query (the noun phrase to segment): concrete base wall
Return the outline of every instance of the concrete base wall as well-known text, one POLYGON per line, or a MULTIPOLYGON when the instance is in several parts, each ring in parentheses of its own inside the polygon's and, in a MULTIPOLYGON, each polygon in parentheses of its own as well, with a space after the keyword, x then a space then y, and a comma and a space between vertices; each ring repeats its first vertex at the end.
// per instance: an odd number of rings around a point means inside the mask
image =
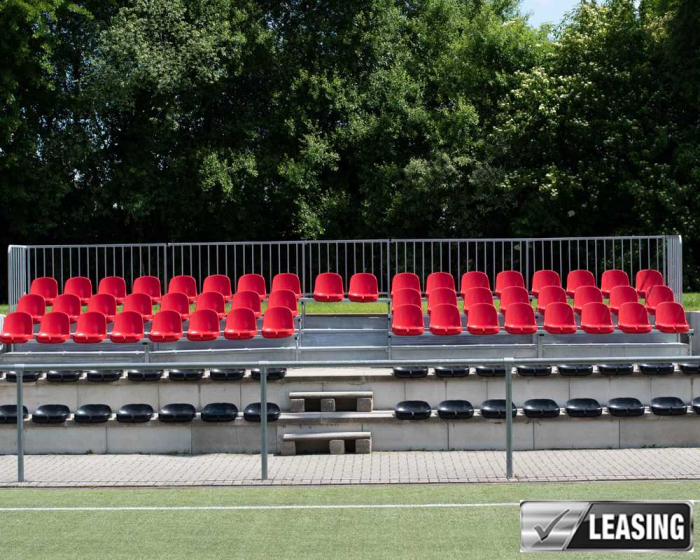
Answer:
MULTIPOLYGON (((49 426, 25 422, 25 449, 28 454, 138 453, 183 454, 218 453, 258 453, 260 449, 260 426, 241 419, 228 423, 204 423, 198 418, 191 423, 165 424, 155 420, 139 425, 120 424, 113 420, 101 425, 79 425, 70 420, 63 425, 49 426)), ((392 412, 383 411, 368 413, 313 413, 283 414, 279 421, 268 424, 268 448, 273 454, 280 451, 284 434, 294 433, 365 431, 372 433, 373 447, 376 451, 442 450, 502 450, 505 446, 505 421, 486 420, 477 414, 474 418, 462 421, 444 421, 435 414, 426 421, 403 421, 395 419, 392 412)), ((532 420, 520 415, 514 420, 514 449, 519 450, 666 447, 700 447, 700 415, 689 413, 683 417, 660 417, 648 413, 642 418, 613 418, 607 414, 595 419, 573 419, 563 415, 556 419, 532 420)), ((0 428, 0 454, 14 454, 16 450, 16 426, 3 424, 0 428)))

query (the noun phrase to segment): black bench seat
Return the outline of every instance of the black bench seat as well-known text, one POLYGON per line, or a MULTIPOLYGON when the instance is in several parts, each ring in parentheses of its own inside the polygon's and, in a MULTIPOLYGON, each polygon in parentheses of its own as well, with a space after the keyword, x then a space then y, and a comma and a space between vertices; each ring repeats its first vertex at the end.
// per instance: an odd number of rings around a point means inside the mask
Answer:
POLYGON ((164 370, 128 370, 127 375, 129 381, 140 382, 155 382, 161 379, 164 374, 164 370))
POLYGON ((116 415, 117 421, 121 423, 144 423, 150 421, 154 414, 154 410, 152 406, 148 404, 138 403, 133 404, 126 404, 119 408, 116 415))
POLYGON ((46 404, 38 407, 32 415, 32 422, 39 424, 58 424, 65 423, 70 415, 70 410, 68 406, 60 404, 46 404))
POLYGON ((607 406, 610 414, 616 417, 636 417, 643 416, 645 412, 645 407, 638 399, 629 397, 624 397, 620 398, 614 398, 609 401, 607 406))
MULTIPOLYGON (((17 406, 13 404, 11 405, 4 405, 0 406, 0 424, 17 424, 17 406)), ((26 406, 23 406, 23 417, 26 418, 28 417, 28 410, 26 406)))
POLYGON ((593 374, 593 365, 581 364, 561 364, 557 366, 559 374, 563 376, 588 376, 593 374))
POLYGON ((200 417, 203 422, 231 422, 237 417, 238 409, 234 404, 222 402, 223 403, 209 403, 202 409, 200 417))
POLYGON ((661 416, 670 416, 683 415, 687 413, 687 407, 683 401, 679 398, 670 396, 668 397, 657 397, 652 399, 650 403, 650 408, 653 414, 661 416))
POLYGON ((437 411, 440 418, 448 420, 461 419, 468 419, 473 417, 474 413, 474 409, 471 403, 466 400, 445 400, 438 404, 437 411))
POLYGON ((237 381, 242 379, 245 375, 245 368, 240 368, 220 369, 210 369, 210 379, 214 381, 237 381))
POLYGON ((559 416, 560 412, 559 406, 553 399, 528 399, 523 406, 523 411, 526 417, 531 418, 555 418, 559 416))
POLYGON ((574 398, 566 402, 565 409, 567 413, 570 417, 598 417, 602 415, 602 408, 600 404, 597 400, 590 398, 574 398))
POLYGON ((397 367, 393 368, 393 375, 398 378, 422 378, 427 377, 428 373, 428 367, 412 366, 407 366, 405 367, 397 367))
MULTIPOLYGON (((261 422, 261 402, 256 403, 252 403, 245 407, 243 414, 245 420, 249 422, 261 422)), ((267 422, 273 422, 278 420, 281 414, 280 406, 275 403, 269 402, 267 404, 267 422)))
POLYGON ((186 403, 172 403, 166 405, 159 410, 158 419, 159 421, 167 423, 182 422, 190 422, 196 417, 196 410, 193 405, 186 403))
POLYGON ((108 421, 111 416, 112 412, 111 408, 105 404, 87 404, 79 407, 75 412, 74 419, 76 423, 95 424, 104 423, 108 421))
MULTIPOLYGON (((482 417, 490 419, 506 419, 506 403, 505 399, 489 399, 482 402, 481 407, 481 413, 482 417)), ((512 416, 513 418, 517 416, 517 408, 513 402, 512 407, 512 416)))
POLYGON ((440 366, 434 368, 434 372, 438 378, 461 378, 469 376, 470 368, 467 366, 440 366))
POLYGON ((397 419, 406 420, 423 420, 429 418, 431 414, 431 407, 427 402, 418 400, 408 400, 406 401, 402 401, 397 404, 395 408, 395 415, 397 419))

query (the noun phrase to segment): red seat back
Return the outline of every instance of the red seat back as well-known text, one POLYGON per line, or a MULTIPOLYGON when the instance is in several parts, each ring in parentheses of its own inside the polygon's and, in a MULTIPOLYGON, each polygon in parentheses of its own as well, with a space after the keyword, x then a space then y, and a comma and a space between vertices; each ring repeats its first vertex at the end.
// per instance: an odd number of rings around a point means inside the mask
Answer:
POLYGON ((17 306, 17 311, 23 312, 30 315, 35 323, 39 323, 41 319, 46 313, 46 302, 43 296, 35 294, 25 294, 19 300, 17 306))
POLYGON ((500 309, 501 313, 506 314, 510 306, 515 303, 525 303, 529 304, 529 295, 527 291, 524 287, 514 286, 510 286, 503 289, 500 294, 500 309))
POLYGON ((245 308, 251 309, 255 314, 256 318, 261 315, 261 311, 260 298, 258 293, 253 291, 242 291, 237 293, 233 296, 232 305, 232 309, 245 308))
POLYGON ((427 304, 428 314, 432 314, 432 310, 436 305, 447 304, 457 306, 457 297, 455 291, 450 288, 435 288, 430 293, 428 297, 428 306, 427 304))
POLYGON ((143 319, 140 313, 133 311, 124 311, 115 317, 110 338, 114 343, 135 343, 141 340, 144 336, 143 319))
POLYGON ((575 333, 577 329, 573 308, 565 302, 554 302, 546 305, 544 316, 544 329, 548 332, 554 334, 568 334, 575 333))
POLYGON ((426 295, 429 296, 432 290, 439 288, 448 288, 455 291, 455 282, 453 276, 447 272, 434 272, 429 274, 426 281, 426 295))
MULTIPOLYGON (((195 278, 193 276, 185 275, 180 275, 172 278, 169 283, 168 293, 182 293, 186 295, 190 303, 194 303, 197 293, 197 286, 195 278)), ((229 293, 230 291, 230 280, 229 282, 229 293)))
MULTIPOLYGON (((462 331, 461 316, 457 306, 447 303, 435 305, 430 316, 430 329, 431 333, 441 336, 452 336, 459 335, 462 331)), ((437 290, 432 292, 434 295, 437 290)))
POLYGON ((103 314, 108 322, 112 322, 117 312, 117 302, 115 296, 107 293, 99 293, 91 297, 88 303, 88 312, 98 312, 103 314))
POLYGON ((202 289, 202 293, 211 292, 218 292, 227 300, 231 299, 232 295, 232 287, 230 278, 228 276, 220 274, 214 274, 216 275, 211 275, 205 278, 202 289))
POLYGON ((225 338, 232 340, 243 340, 253 338, 257 333, 257 327, 256 316, 253 310, 248 308, 240 307, 230 311, 228 315, 224 332, 225 338))
POLYGON ((467 329, 471 334, 482 335, 497 334, 500 329, 498 319, 498 312, 493 304, 483 303, 476 303, 470 307, 467 317, 467 329))
POLYGON ((78 296, 82 305, 86 305, 92 294, 92 284, 89 278, 85 277, 71 277, 65 283, 63 293, 66 294, 72 294, 78 296))
POLYGON ((408 304, 397 307, 394 311, 392 317, 392 332, 397 335, 402 336, 417 336, 424 333, 424 326, 422 308, 418 306, 408 304))
POLYGON ((53 301, 58 295, 58 285, 56 280, 51 277, 40 277, 33 280, 30 287, 30 294, 34 294, 42 296, 46 301, 46 305, 51 305, 53 301))
POLYGON ((225 315, 225 300, 223 295, 219 292, 203 292, 197 296, 196 305, 196 310, 210 309, 216 312, 221 320, 225 315))
POLYGON ((420 295, 421 289, 420 280, 417 274, 409 272, 396 273, 392 280, 391 294, 392 298, 399 290, 406 289, 412 289, 418 291, 420 295))
POLYGON ((348 296, 351 301, 357 301, 361 302, 374 301, 378 300, 378 285, 377 278, 372 273, 356 273, 351 276, 349 285, 348 296))
POLYGON ((183 335, 181 314, 174 310, 161 310, 155 314, 149 335, 150 340, 157 342, 174 342, 180 339, 183 335))
POLYGON ((531 291, 536 298, 543 287, 554 286, 561 287, 561 280, 559 275, 556 271, 550 270, 538 270, 533 275, 532 280, 531 291))
POLYGON ((302 297, 300 282, 299 277, 293 273, 279 273, 273 277, 271 292, 273 293, 279 290, 290 290, 294 293, 296 298, 298 299, 302 297))
POLYGON ((89 311, 78 316, 75 332, 72 336, 75 343, 97 343, 103 341, 107 335, 107 323, 105 315, 98 311, 89 311))
POLYGON ((259 294, 261 301, 264 300, 267 294, 265 278, 259 274, 245 274, 238 279, 237 291, 253 291, 259 294))
POLYGON ((647 291, 645 303, 647 311, 654 316, 657 307, 661 303, 674 301, 674 296, 673 291, 669 287, 661 285, 656 285, 647 291))
POLYGON ((296 294, 290 290, 283 289, 271 292, 268 302, 268 309, 276 307, 286 307, 291 311, 293 316, 297 316, 298 312, 296 294))
POLYGON ((294 319, 291 310, 285 307, 275 307, 266 310, 263 319, 262 335, 266 338, 288 338, 294 334, 294 319))
POLYGON ((676 302, 664 302, 657 305, 656 310, 656 317, 655 326, 660 332, 669 333, 681 333, 688 332, 690 329, 683 306, 676 302))
POLYGON ((472 306, 479 303, 493 305, 493 295, 490 289, 483 287, 473 287, 468 289, 463 293, 464 301, 464 312, 468 313, 472 306))
POLYGON ((422 307, 422 301, 420 292, 418 290, 410 288, 401 288, 392 293, 392 310, 403 305, 407 305, 408 304, 422 307))
POLYGON ((133 293, 128 296, 125 299, 123 311, 134 311, 140 313, 144 321, 151 321, 153 314, 153 303, 151 297, 144 293, 133 293))
POLYGON ((612 313, 617 314, 620 306, 625 303, 630 302, 638 302, 638 296, 636 290, 629 286, 618 286, 612 288, 610 292, 610 298, 609 305, 612 313))
POLYGON ((82 313, 81 300, 77 295, 68 293, 70 294, 62 294, 55 298, 52 309, 52 311, 57 311, 62 312, 68 315, 71 322, 76 322, 78 317, 82 313))
POLYGON ((126 296, 126 282, 122 277, 114 276, 109 276, 100 280, 98 287, 98 294, 108 294, 113 296, 117 303, 122 303, 126 296))
POLYGON ((190 314, 190 303, 188 295, 183 292, 170 292, 162 296, 160 309, 163 311, 174 311, 180 316, 181 320, 186 320, 190 314))
POLYGON ((629 286, 630 284, 628 275, 624 270, 612 269, 604 271, 601 277, 601 290, 604 297, 609 298, 611 292, 615 287, 622 286, 629 286))
POLYGON ((505 330, 511 334, 532 334, 537 332, 537 325, 535 319, 534 311, 532 307, 529 303, 519 302, 514 302, 509 305, 507 314, 505 318, 505 330))
POLYGON ((159 278, 152 276, 142 276, 135 279, 133 285, 132 294, 145 294, 150 296, 153 302, 158 303, 161 297, 161 284, 159 278))
POLYGON ((463 298, 467 291, 473 288, 483 288, 491 291, 490 281, 488 277, 484 272, 478 271, 471 271, 463 274, 461 279, 460 288, 460 292, 463 298))
POLYGON ((32 316, 28 313, 17 311, 18 312, 9 313, 5 318, 3 325, 3 329, 0 335, 0 342, 7 344, 11 344, 24 343, 30 340, 33 336, 33 321, 32 316))
POLYGON ((197 309, 190 317, 187 335, 187 339, 195 341, 208 341, 216 339, 219 335, 220 329, 220 322, 218 313, 211 309, 197 309))
POLYGON ((641 303, 635 302, 628 302, 622 304, 619 309, 618 326, 620 330, 626 333, 647 333, 651 331, 651 326, 646 309, 641 303))
POLYGON ((343 278, 337 273, 326 272, 328 273, 321 273, 316 277, 314 291, 314 299, 318 301, 334 302, 341 301, 344 296, 343 278))
POLYGON ((594 302, 603 303, 603 297, 601 292, 596 286, 585 285, 587 286, 581 286, 576 289, 574 296, 574 310, 577 314, 581 314, 583 306, 589 303, 594 302))
POLYGON ((590 271, 581 269, 569 272, 567 276, 567 283, 566 292, 569 297, 574 297, 576 291, 579 287, 586 286, 595 286, 595 279, 593 275, 590 271))
POLYGON ((652 269, 644 269, 637 272, 635 280, 635 287, 640 297, 645 298, 647 293, 653 286, 660 285, 664 285, 664 281, 663 276, 660 271, 652 269))
POLYGON ((37 341, 44 343, 61 343, 66 341, 70 335, 70 320, 68 315, 59 311, 53 311, 48 313, 42 318, 39 331, 36 337, 37 341))
POLYGON ((519 287, 523 288, 525 287, 523 275, 519 271, 511 270, 507 270, 498 273, 496 277, 495 294, 500 297, 503 290, 509 287, 519 287))
POLYGON ((614 332, 614 327, 611 319, 611 315, 608 306, 600 302, 590 302, 583 305, 581 315, 581 328, 586 332, 590 334, 608 334, 614 332))
POLYGON ((567 303, 566 291, 559 286, 552 285, 548 286, 545 286, 540 289, 537 295, 537 309, 540 314, 544 314, 545 311, 548 305, 555 302, 563 303, 567 303))

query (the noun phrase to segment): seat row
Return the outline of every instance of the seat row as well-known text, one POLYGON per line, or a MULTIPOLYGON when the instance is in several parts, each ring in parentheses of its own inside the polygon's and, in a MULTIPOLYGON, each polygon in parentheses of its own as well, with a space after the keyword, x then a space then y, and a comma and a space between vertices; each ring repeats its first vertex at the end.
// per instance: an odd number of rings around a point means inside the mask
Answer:
MULTIPOLYGON (((675 302, 665 302, 657 305, 655 326, 651 326, 645 306, 637 302, 630 302, 620 305, 617 326, 620 332, 631 334, 649 333, 654 329, 661 333, 676 334, 684 333, 690 330, 683 307, 675 302)), ((495 335, 501 331, 497 311, 493 303, 476 303, 469 306, 466 316, 466 330, 473 335, 495 335)), ((429 329, 432 334, 440 336, 454 336, 463 333, 462 320, 459 309, 455 304, 443 303, 433 307, 429 316, 429 329)), ((392 332, 399 336, 419 336, 425 333, 423 308, 415 304, 403 304, 393 309, 392 322, 392 332)), ((555 302, 547 305, 544 314, 543 330, 551 334, 575 334, 579 328, 576 322, 574 308, 563 302, 555 302)), ((588 334, 611 334, 616 330, 612 320, 610 307, 601 302, 589 302, 581 307, 581 329, 588 334)), ((509 334, 520 335, 533 334, 538 331, 534 310, 529 303, 517 302, 508 304, 504 319, 504 329, 509 334)))
MULTIPOLYGON (((689 406, 696 414, 700 414, 700 397, 695 398, 688 406, 681 398, 670 396, 652 398, 649 409, 652 413, 659 416, 675 416, 687 414, 689 406)), ((538 419, 559 417, 561 411, 560 406, 554 400, 543 398, 525 400, 522 410, 525 417, 538 419)), ((614 417, 639 417, 645 414, 646 408, 637 398, 622 397, 609 400, 606 406, 609 414, 614 417)), ((597 400, 590 398, 575 398, 566 402, 564 409, 568 416, 576 418, 589 418, 598 417, 603 414, 603 408, 597 400)), ((424 420, 430 418, 433 411, 427 402, 419 400, 410 400, 397 403, 394 413, 397 419, 406 420, 424 420)), ((474 417, 475 409, 468 400, 447 400, 440 403, 437 408, 438 417, 449 420, 468 419, 474 417)), ((502 399, 489 399, 480 404, 480 413, 483 418, 492 419, 505 419, 507 412, 506 401, 502 399)), ((512 416, 516 417, 518 413, 517 407, 512 404, 512 416)))
MULTIPOLYGON (((22 378, 24 382, 36 382, 44 378, 49 382, 62 383, 76 382, 83 378, 91 382, 115 382, 123 378, 124 370, 106 369, 104 370, 52 370, 45 372, 37 370, 24 370, 22 378)), ((246 370, 242 368, 215 368, 210 370, 209 376, 212 381, 239 381, 245 377, 246 370)), ((129 381, 138 382, 156 382, 164 377, 166 371, 160 370, 134 370, 126 371, 126 377, 129 381)), ((173 381, 198 381, 204 377, 205 370, 200 368, 192 369, 176 369, 168 370, 168 378, 173 381)), ((268 368, 267 373, 267 380, 274 381, 284 378, 286 374, 286 368, 268 368)), ((6 373, 5 378, 7 382, 17 382, 17 372, 11 370, 6 373)), ((250 377, 254 380, 259 381, 261 376, 261 370, 252 368, 250 377)))

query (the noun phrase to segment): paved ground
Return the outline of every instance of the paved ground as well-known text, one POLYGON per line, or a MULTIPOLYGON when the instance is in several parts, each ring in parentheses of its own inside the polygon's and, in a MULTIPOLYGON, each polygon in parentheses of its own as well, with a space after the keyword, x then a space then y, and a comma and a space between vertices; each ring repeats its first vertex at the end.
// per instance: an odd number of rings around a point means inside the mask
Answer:
MULTIPOLYGON (((255 455, 214 454, 195 456, 140 455, 57 455, 27 456, 25 466, 26 486, 209 486, 260 485, 260 457, 255 455)), ((407 483, 505 482, 505 454, 501 452, 462 452, 376 452, 370 455, 348 455, 342 456, 316 455, 289 457, 269 456, 269 485, 297 485, 407 483)), ((669 448, 661 449, 534 451, 515 453, 514 470, 518 481, 661 480, 700 480, 700 449, 669 448)), ((0 486, 16 486, 16 456, 2 456, 0 460, 0 486)))

